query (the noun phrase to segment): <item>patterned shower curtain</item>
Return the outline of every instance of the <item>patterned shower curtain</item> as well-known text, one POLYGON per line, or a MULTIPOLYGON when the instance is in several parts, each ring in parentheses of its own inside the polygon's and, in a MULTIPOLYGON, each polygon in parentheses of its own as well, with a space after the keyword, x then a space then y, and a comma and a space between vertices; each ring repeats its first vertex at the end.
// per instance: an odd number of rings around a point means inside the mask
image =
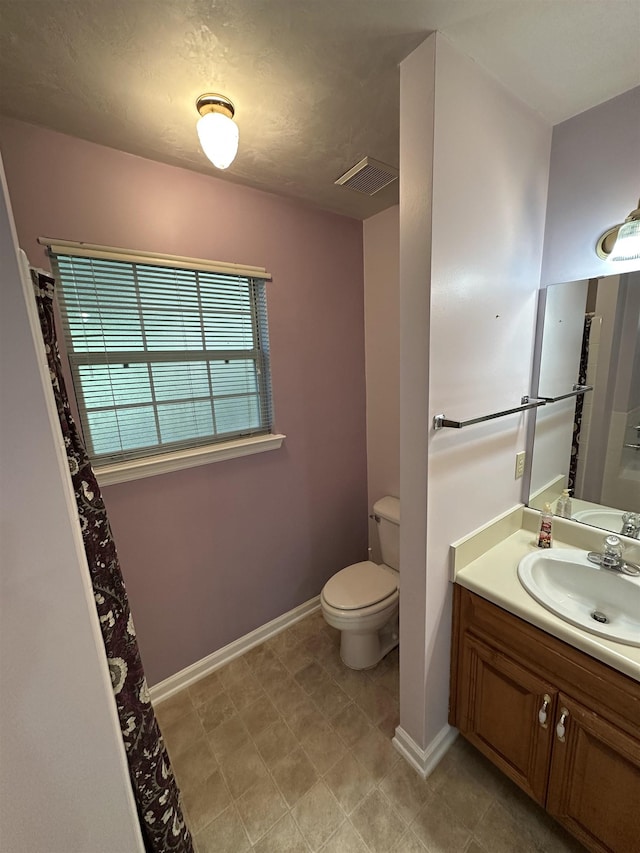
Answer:
POLYGON ((113 687, 135 800, 146 850, 152 853, 193 853, 192 840, 181 811, 178 790, 150 700, 119 562, 101 494, 84 445, 71 414, 61 369, 54 319, 53 303, 55 282, 52 277, 32 270, 32 277, 54 394, 73 484, 85 549, 92 580, 93 590, 113 687))

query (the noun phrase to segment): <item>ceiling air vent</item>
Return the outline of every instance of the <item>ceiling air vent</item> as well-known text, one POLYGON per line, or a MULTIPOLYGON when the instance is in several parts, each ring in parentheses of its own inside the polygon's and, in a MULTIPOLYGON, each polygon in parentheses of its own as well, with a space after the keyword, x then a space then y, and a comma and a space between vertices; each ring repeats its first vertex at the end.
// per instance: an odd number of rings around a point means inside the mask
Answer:
POLYGON ((364 194, 371 196, 398 178, 398 169, 369 157, 365 157, 334 182, 337 185, 341 185, 364 194))

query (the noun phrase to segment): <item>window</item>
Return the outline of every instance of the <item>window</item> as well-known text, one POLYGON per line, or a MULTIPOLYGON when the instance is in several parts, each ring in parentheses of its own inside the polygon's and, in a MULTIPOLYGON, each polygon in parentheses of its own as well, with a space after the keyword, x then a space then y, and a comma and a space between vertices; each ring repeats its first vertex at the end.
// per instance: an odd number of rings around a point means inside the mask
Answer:
POLYGON ((221 264, 120 253, 118 249, 91 252, 81 244, 77 251, 51 242, 51 251, 58 288, 64 335, 83 432, 89 454, 97 467, 271 432, 272 421, 265 283, 265 271, 229 271, 221 264))

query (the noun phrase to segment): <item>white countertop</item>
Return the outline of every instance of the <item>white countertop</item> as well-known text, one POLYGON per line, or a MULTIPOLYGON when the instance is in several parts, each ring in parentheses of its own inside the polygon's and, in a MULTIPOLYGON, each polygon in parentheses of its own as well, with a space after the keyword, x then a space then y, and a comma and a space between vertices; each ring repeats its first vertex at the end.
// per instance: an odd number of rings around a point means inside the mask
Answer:
MULTIPOLYGON (((520 529, 489 549, 483 554, 456 572, 455 582, 517 616, 576 648, 640 682, 640 648, 615 642, 584 631, 566 622, 545 608, 529 595, 518 579, 517 568, 520 559, 527 554, 537 550, 536 537, 530 530, 520 529)), ((573 547, 555 539, 553 547, 573 547)))

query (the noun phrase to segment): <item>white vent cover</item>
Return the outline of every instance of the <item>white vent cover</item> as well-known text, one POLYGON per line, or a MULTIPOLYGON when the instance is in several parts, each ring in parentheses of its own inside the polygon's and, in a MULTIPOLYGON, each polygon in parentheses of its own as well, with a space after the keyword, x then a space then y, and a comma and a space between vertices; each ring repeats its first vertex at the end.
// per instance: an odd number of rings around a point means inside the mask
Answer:
POLYGON ((398 178, 398 169, 369 157, 365 157, 334 182, 337 185, 341 185, 364 194, 371 196, 398 178))

